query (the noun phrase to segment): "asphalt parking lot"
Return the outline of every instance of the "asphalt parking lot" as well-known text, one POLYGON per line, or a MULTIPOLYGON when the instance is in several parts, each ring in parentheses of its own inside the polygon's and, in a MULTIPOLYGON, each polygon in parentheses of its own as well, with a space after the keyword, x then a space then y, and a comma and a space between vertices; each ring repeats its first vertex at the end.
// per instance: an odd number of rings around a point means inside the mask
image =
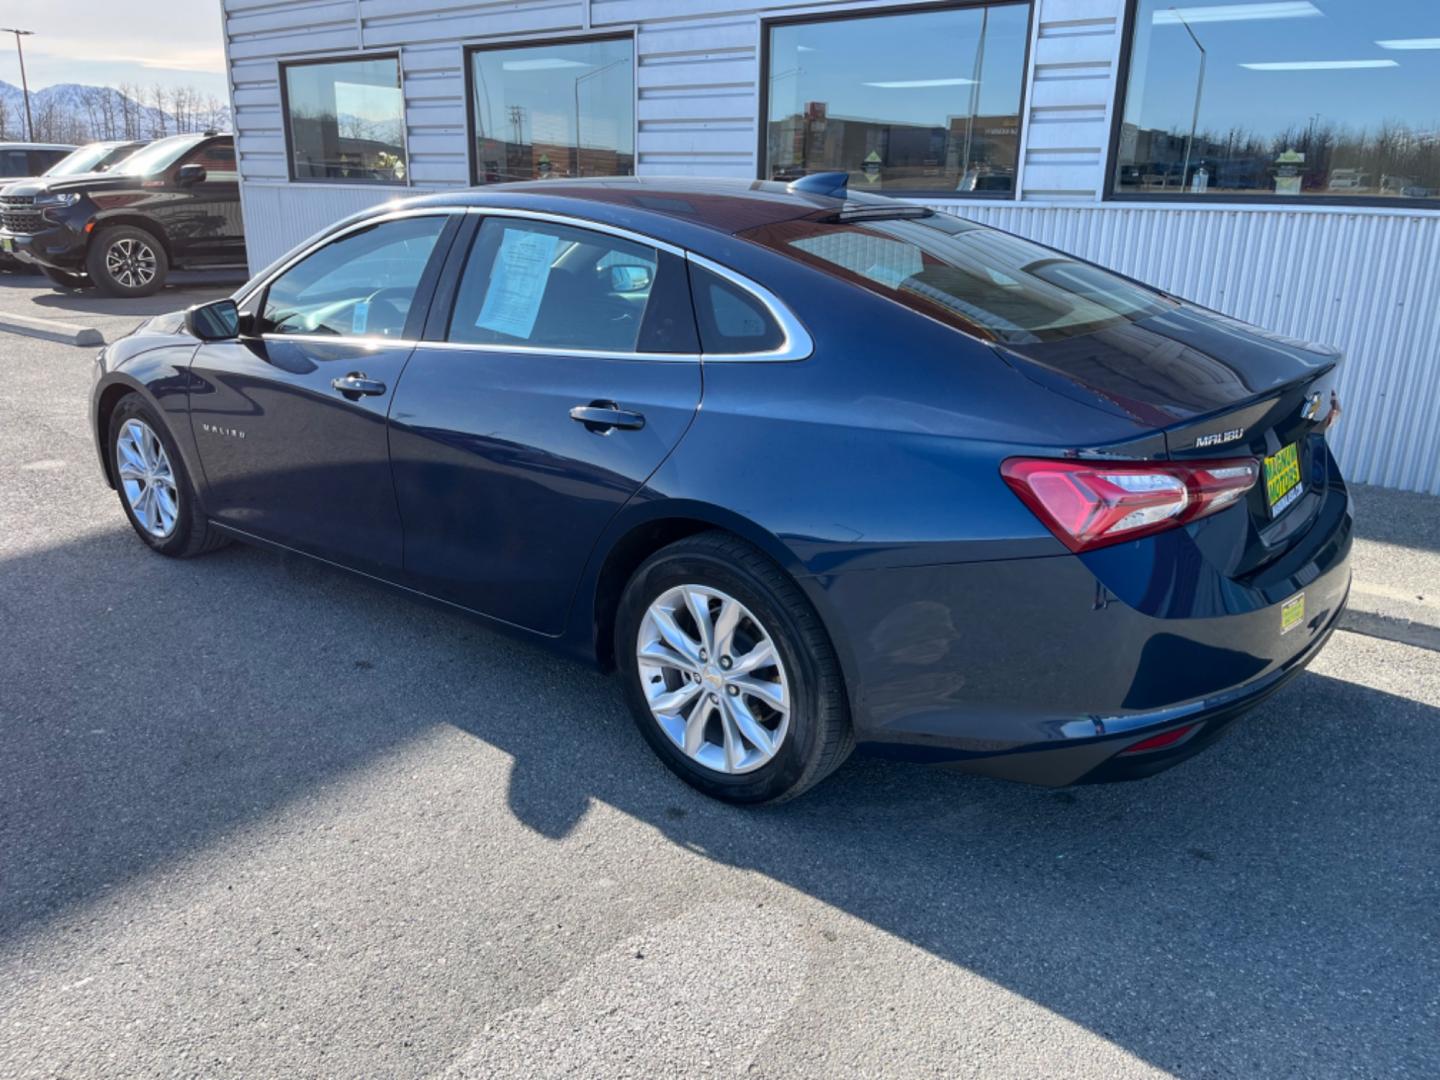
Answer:
MULTIPOLYGON (((742 811, 707 801, 667 774, 634 730, 614 681, 476 624, 322 567, 237 546, 185 564, 154 557, 133 535, 99 474, 84 417, 93 350, 0 334, 0 1076, 7 1077, 979 1076, 1436 1077, 1440 1059, 1440 652, 1341 631, 1315 665, 1208 753, 1150 782, 1054 792, 857 757, 813 793, 777 809, 742 811)), ((113 338, 149 311, 116 310, 84 295, 60 298, 113 338)), ((38 302, 36 284, 5 281, 0 306, 38 302)), ((147 304, 166 311, 206 294, 170 292, 147 304)))

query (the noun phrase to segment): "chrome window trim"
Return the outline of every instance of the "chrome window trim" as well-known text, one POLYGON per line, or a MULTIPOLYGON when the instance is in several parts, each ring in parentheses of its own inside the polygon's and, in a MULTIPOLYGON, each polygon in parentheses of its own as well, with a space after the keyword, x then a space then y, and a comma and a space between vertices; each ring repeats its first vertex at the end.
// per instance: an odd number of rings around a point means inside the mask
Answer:
POLYGON ((500 344, 439 341, 423 341, 418 343, 419 347, 453 351, 468 351, 543 356, 572 357, 586 359, 650 362, 679 362, 698 363, 704 357, 696 353, 624 352, 542 346, 515 346, 500 344))
POLYGON ((318 345, 340 345, 373 349, 390 348, 421 348, 448 351, 464 351, 609 360, 653 362, 680 362, 697 363, 702 359, 699 353, 661 353, 627 352, 536 346, 514 346, 499 344, 417 340, 371 336, 281 333, 266 333, 261 335, 262 340, 306 342, 318 345))
POLYGON ((360 230, 391 221, 411 217, 449 215, 463 213, 468 209, 463 206, 399 208, 339 227, 318 237, 267 275, 263 279, 249 283, 250 287, 235 297, 238 306, 242 306, 257 295, 267 289, 274 281, 296 265, 330 243, 360 230))
POLYGON ((478 206, 465 207, 467 213, 488 217, 496 217, 529 219, 576 228, 609 235, 684 258, 688 255, 683 248, 641 233, 621 227, 561 213, 523 208, 478 206))
POLYGON ((721 277, 759 300, 782 330, 785 339, 777 349, 761 352, 721 353, 701 353, 704 362, 789 362, 808 359, 814 352, 813 340, 803 326, 778 297, 767 289, 732 269, 692 252, 686 252, 688 261, 721 277))
POLYGON ((416 347, 425 343, 417 340, 392 338, 376 335, 339 335, 292 333, 264 333, 259 336, 265 341, 286 341, 305 342, 321 345, 361 346, 372 349, 416 347))
POLYGON ((522 208, 463 205, 440 205, 397 209, 353 222, 317 238, 236 299, 241 306, 265 291, 272 282, 324 246, 360 230, 402 218, 464 214, 538 221, 597 232, 672 254, 720 276, 759 301, 782 330, 784 341, 777 349, 761 352, 721 353, 671 353, 569 349, 551 347, 396 339, 374 336, 287 334, 261 334, 262 339, 301 341, 373 347, 415 347, 599 359, 659 362, 790 362, 809 358, 814 352, 813 339, 785 304, 773 292, 726 266, 678 246, 629 229, 566 214, 522 208))

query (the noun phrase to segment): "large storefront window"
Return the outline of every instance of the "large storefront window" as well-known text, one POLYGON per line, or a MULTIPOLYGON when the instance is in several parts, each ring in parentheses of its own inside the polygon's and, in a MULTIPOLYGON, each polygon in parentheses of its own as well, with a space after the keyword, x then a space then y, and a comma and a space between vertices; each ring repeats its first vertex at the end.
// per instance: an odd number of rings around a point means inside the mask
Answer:
POLYGON ((778 23, 769 26, 766 102, 765 177, 788 181, 813 172, 847 171, 853 188, 905 195, 1014 195, 1030 5, 1010 3, 815 21, 778 23))
POLYGON ((1298 199, 1321 197, 1377 200, 1440 200, 1440 5, 1431 0, 1250 0, 1194 6, 1166 0, 1136 0, 1128 84, 1112 185, 1116 195, 1298 199))
POLYGON ((285 108, 293 179, 404 184, 408 175, 404 137, 404 107, 398 58, 390 56, 288 65, 284 68, 285 108))
POLYGON ((476 184, 561 177, 625 176, 634 174, 634 105, 633 40, 626 37, 509 48, 480 49, 471 53, 473 168, 476 184))

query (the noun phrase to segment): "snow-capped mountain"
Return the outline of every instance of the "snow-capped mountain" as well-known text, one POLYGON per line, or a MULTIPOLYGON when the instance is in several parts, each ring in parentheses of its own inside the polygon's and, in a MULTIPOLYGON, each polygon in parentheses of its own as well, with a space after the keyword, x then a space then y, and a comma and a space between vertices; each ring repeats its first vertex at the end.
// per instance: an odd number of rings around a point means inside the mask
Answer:
MULTIPOLYGON (((215 127, 229 127, 228 109, 224 103, 188 88, 165 88, 158 103, 154 99, 154 91, 131 88, 129 93, 112 87, 63 82, 30 93, 30 107, 35 141, 81 143, 90 139, 145 138, 215 127)), ((0 139, 25 139, 24 95, 21 88, 0 79, 0 139)))

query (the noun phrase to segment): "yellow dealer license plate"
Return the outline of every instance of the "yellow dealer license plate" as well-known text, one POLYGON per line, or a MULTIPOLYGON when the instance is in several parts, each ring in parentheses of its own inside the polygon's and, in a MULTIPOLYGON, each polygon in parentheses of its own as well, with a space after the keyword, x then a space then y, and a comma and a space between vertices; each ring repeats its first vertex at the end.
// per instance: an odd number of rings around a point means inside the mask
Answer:
POLYGON ((1305 616, 1305 597, 1303 591, 1284 602, 1281 607, 1281 626, 1280 631, 1282 635, 1304 622, 1305 616))
POLYGON ((0 237, 0 249, 2 249, 6 252, 12 252, 14 249, 14 243, 12 238, 7 236, 5 237, 0 237))
POLYGON ((1303 492, 1296 444, 1290 444, 1263 461, 1267 500, 1272 517, 1277 517, 1292 505, 1303 492))

